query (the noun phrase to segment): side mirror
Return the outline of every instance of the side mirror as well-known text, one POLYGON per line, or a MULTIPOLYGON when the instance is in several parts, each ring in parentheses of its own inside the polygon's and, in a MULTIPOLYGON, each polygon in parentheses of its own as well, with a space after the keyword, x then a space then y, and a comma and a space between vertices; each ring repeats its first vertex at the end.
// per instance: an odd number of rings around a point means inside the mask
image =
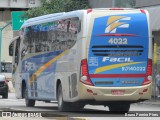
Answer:
POLYGON ((13 56, 13 44, 14 43, 10 44, 9 49, 9 56, 13 56))

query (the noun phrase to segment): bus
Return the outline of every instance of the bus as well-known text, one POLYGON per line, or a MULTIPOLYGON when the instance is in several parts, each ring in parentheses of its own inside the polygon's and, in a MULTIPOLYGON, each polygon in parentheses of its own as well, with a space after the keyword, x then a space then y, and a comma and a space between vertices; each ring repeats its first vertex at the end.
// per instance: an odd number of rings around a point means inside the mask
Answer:
POLYGON ((10 56, 13 56, 12 66, 13 80, 15 83, 15 89, 16 97, 20 99, 24 97, 26 106, 31 107, 35 106, 35 101, 53 101, 57 100, 59 111, 78 110, 83 109, 86 104, 108 106, 110 111, 129 111, 131 103, 134 103, 150 99, 151 98, 152 74, 152 45, 149 15, 146 10, 137 9, 109 8, 101 8, 97 9, 79 10, 68 12, 56 13, 37 17, 28 19, 22 26, 19 35, 10 43, 9 50, 10 56))

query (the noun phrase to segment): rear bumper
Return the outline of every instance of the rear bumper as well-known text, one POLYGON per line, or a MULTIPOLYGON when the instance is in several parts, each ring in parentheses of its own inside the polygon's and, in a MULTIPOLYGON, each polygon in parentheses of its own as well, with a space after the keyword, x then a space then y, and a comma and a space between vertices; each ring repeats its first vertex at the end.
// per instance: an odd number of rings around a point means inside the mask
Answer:
POLYGON ((151 90, 152 83, 149 84, 144 86, 127 87, 101 87, 89 86, 82 83, 80 83, 79 86, 79 96, 80 100, 93 100, 98 102, 101 101, 131 101, 135 102, 138 101, 136 102, 143 100, 151 99, 151 95, 152 91, 151 92, 152 88, 151 90), (124 95, 112 95, 112 90, 125 90, 124 95), (146 91, 143 90, 148 90, 146 91))

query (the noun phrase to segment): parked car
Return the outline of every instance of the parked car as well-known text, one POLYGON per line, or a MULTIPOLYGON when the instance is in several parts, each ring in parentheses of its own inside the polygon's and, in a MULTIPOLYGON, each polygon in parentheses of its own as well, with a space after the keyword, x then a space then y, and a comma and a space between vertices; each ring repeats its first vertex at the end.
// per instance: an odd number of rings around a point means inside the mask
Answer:
POLYGON ((8 80, 5 79, 7 78, 3 75, 0 75, 0 95, 2 95, 2 99, 3 98, 7 99, 8 97, 8 80))

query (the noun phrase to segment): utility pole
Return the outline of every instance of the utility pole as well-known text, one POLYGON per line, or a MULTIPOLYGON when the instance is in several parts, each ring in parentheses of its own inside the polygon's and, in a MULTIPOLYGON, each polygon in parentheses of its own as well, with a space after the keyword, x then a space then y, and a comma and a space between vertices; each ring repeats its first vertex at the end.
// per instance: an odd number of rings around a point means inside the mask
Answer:
POLYGON ((0 28, 0 73, 1 71, 1 55, 2 49, 1 51, 2 41, 2 33, 3 29, 7 27, 7 26, 11 24, 11 22, 7 22, 9 23, 5 23, 7 24, 1 27, 0 28))

